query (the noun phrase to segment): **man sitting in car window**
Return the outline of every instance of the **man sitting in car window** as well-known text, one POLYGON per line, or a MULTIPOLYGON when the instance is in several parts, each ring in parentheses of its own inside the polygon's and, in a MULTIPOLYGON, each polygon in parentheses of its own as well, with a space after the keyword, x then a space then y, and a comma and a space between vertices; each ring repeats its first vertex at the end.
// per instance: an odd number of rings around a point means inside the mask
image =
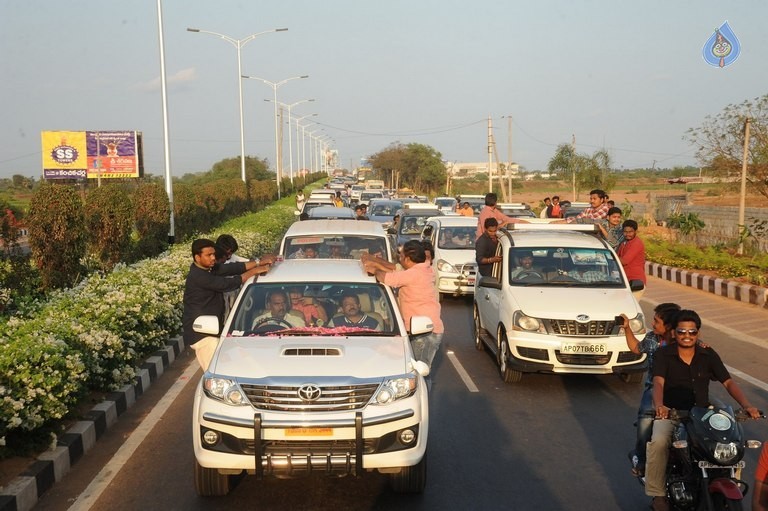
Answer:
POLYGON ((341 308, 343 314, 333 317, 327 326, 332 327, 336 327, 343 326, 365 328, 377 331, 382 331, 382 325, 374 318, 361 311, 360 301, 358 295, 351 293, 344 293, 341 297, 341 308))
POLYGON ((255 329, 265 324, 272 324, 281 325, 286 328, 297 327, 306 327, 304 318, 297 315, 290 311, 291 307, 291 303, 286 292, 281 289, 277 289, 270 292, 267 299, 267 308, 265 312, 254 319, 252 328, 255 329))

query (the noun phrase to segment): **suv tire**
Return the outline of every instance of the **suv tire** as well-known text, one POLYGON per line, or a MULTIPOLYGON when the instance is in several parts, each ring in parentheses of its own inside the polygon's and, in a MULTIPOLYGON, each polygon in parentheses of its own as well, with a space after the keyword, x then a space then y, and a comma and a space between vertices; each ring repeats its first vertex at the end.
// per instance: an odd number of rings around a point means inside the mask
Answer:
POLYGON ((484 351, 484 343, 482 339, 480 318, 478 309, 476 304, 473 307, 474 339, 475 343, 475 348, 479 351, 484 351))
POLYGON ((521 381, 523 374, 521 371, 515 370, 509 367, 508 362, 508 358, 510 354, 510 349, 507 337, 503 328, 499 328, 498 336, 499 342, 497 353, 497 361, 499 365, 500 375, 502 379, 505 383, 517 383, 521 381))
POLYGON ((645 373, 641 372, 637 372, 633 373, 620 373, 620 379, 624 382, 630 384, 636 384, 641 383, 644 379, 645 373))
POLYGON ((217 469, 206 468, 201 466, 195 459, 195 469, 194 480, 196 491, 199 496, 224 496, 228 494, 231 488, 231 476, 219 473, 217 469))
POLYGON ((426 484, 427 474, 427 453, 421 459, 415 466, 402 467, 400 473, 390 474, 390 484, 393 491, 397 493, 403 493, 418 494, 423 493, 426 484))

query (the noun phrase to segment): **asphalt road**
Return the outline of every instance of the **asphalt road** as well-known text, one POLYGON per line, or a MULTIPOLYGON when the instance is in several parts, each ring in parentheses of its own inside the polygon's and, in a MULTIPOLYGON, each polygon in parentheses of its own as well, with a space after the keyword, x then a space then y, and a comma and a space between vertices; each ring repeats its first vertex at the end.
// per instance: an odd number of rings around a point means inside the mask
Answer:
MULTIPOLYGON (((475 510, 530 509, 563 510, 647 510, 649 500, 638 483, 630 475, 626 454, 634 442, 633 419, 642 389, 639 385, 623 383, 615 376, 576 376, 526 375, 519 384, 503 384, 490 354, 476 351, 472 338, 470 299, 447 299, 442 304, 447 333, 433 369, 427 488, 422 496, 400 496, 389 491, 386 478, 377 474, 336 479, 314 478, 257 481, 251 477, 243 478, 229 496, 221 498, 200 498, 194 491, 191 415, 193 397, 200 370, 194 372, 195 358, 188 352, 139 400, 57 486, 44 495, 35 510, 201 510, 248 509, 271 510, 365 510, 384 509, 475 510)), ((756 381, 738 380, 754 404, 765 410, 768 404, 768 357, 765 348, 727 328, 718 331, 712 325, 703 331, 729 367, 749 373, 756 381)), ((768 439, 768 423, 751 421, 744 426, 749 438, 768 439)), ((757 453, 751 450, 746 457, 745 481, 752 482, 757 453)), ((680 304, 692 299, 698 291, 678 287, 672 289, 680 304)), ((656 297, 650 294, 642 302, 648 313, 656 297)), ((727 400, 727 394, 719 388, 713 394, 727 400)))

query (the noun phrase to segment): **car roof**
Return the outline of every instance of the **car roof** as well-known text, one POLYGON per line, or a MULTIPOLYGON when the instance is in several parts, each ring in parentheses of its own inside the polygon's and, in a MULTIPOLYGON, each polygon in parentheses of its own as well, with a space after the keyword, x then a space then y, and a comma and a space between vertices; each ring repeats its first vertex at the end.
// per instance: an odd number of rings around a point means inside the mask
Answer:
POLYGON ((356 217, 354 210, 346 207, 326 206, 319 206, 310 210, 309 213, 310 219, 331 218, 355 219, 356 217))
POLYGON ((578 248, 605 249, 606 246, 603 241, 595 236, 590 234, 586 231, 565 230, 561 229, 553 230, 515 230, 501 229, 498 231, 504 234, 501 237, 512 240, 515 247, 557 247, 578 248))
POLYGON ((441 226, 454 227, 477 227, 477 217, 469 217, 458 215, 442 215, 440 216, 436 216, 429 218, 429 221, 433 221, 438 222, 441 226))
POLYGON ((285 234, 285 237, 330 234, 346 234, 386 236, 386 234, 382 228, 381 223, 367 220, 357 220, 351 223, 349 220, 327 219, 319 219, 313 220, 308 220, 295 222, 290 226, 285 234))
MULTIPOLYGON (((284 283, 331 282, 376 283, 376 278, 366 273, 359 261, 353 260, 331 259, 290 259, 272 265, 267 273, 258 277, 258 283, 284 283)), ((380 225, 377 230, 381 231, 380 225)))

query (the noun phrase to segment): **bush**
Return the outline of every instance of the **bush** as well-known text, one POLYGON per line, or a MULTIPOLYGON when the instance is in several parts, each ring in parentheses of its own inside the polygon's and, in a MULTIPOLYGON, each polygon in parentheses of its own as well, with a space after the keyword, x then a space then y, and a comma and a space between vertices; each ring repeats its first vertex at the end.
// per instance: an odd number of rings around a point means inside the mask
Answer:
POLYGON ((74 187, 61 184, 43 183, 31 199, 28 218, 29 228, 29 240, 33 259, 41 274, 42 287, 46 290, 70 286, 80 278, 82 271, 80 260, 84 257, 87 235, 85 227, 83 204, 74 187))
POLYGON ((170 205, 168 196, 163 186, 159 183, 143 182, 138 185, 133 194, 132 201, 134 207, 133 214, 134 225, 137 237, 130 260, 134 261, 160 254, 167 246, 167 238, 170 228, 170 205))
POLYGON ((109 184, 90 190, 86 197, 86 224, 88 235, 88 253, 98 261, 100 269, 109 271, 120 261, 125 259, 130 245, 133 226, 133 208, 128 193, 116 184, 109 184))

